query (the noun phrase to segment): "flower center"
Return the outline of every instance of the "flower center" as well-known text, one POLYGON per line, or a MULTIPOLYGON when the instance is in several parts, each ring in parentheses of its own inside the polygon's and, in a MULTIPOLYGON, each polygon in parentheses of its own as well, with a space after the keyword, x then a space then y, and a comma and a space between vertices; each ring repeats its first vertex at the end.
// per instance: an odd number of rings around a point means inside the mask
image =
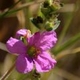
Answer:
POLYGON ((28 48, 28 55, 31 57, 37 57, 37 56, 39 53, 40 52, 36 47, 32 46, 28 48))

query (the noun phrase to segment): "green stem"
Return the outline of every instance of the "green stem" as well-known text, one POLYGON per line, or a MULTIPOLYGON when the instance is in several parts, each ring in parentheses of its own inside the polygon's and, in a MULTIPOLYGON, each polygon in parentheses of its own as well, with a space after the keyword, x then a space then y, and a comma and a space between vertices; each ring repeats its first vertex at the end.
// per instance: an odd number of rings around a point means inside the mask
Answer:
POLYGON ((39 0, 41 1, 36 1, 35 3, 35 1, 23 4, 18 8, 11 10, 10 9, 7 13, 7 11, 0 14, 0 19, 2 16, 3 15, 6 13, 5 17, 17 12, 18 11, 23 9, 27 7, 36 3, 37 4, 44 2, 46 0, 39 0))
POLYGON ((39 76, 37 75, 35 75, 34 71, 30 71, 32 72, 25 74, 27 75, 22 75, 19 77, 20 78, 16 80, 24 80, 28 79, 33 80, 40 80, 39 76))
POLYGON ((1 18, 7 15, 12 8, 18 4, 21 0, 18 1, 11 6, 8 10, 1 14, 0 13, 0 18, 1 18))
POLYGON ((36 78, 32 77, 31 76, 31 80, 40 80, 40 78, 34 77, 36 78))
POLYGON ((26 23, 25 24, 30 31, 31 31, 31 27, 30 18, 30 11, 29 6, 28 6, 25 11, 26 23))
POLYGON ((60 48, 59 46, 56 50, 54 49, 53 51, 55 55, 56 55, 62 51, 69 47, 75 43, 80 40, 80 33, 79 33, 73 37, 66 42, 62 45, 60 45, 60 48))
POLYGON ((40 80, 40 78, 36 77, 33 76, 33 74, 30 78, 32 79, 30 80, 40 80))
POLYGON ((29 78, 29 74, 23 74, 19 75, 17 80, 27 80, 29 78))
POLYGON ((41 77, 39 73, 36 72, 36 70, 33 70, 30 76, 30 79, 33 80, 40 80, 40 76, 41 77))

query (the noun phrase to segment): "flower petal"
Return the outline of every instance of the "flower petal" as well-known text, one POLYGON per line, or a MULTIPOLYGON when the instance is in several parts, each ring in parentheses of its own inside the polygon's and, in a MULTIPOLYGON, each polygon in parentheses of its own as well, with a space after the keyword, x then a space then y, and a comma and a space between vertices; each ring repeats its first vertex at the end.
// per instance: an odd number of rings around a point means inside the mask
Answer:
POLYGON ((49 54, 45 53, 42 55, 38 55, 37 59, 34 59, 34 61, 37 72, 47 72, 53 68, 56 62, 55 60, 51 58, 49 54))
POLYGON ((49 52, 43 52, 40 54, 38 55, 40 56, 44 59, 47 59, 51 65, 52 69, 54 67, 56 63, 57 63, 55 59, 53 59, 49 52))
POLYGON ((11 53, 16 54, 14 53, 19 54, 23 53, 21 54, 26 53, 26 47, 23 42, 17 39, 11 37, 7 42, 6 45, 8 49, 10 52, 11 53))
POLYGON ((24 36, 28 37, 32 35, 31 34, 29 30, 25 29, 22 29, 18 30, 16 34, 16 38, 18 38, 19 40, 20 36, 24 36))
MULTIPOLYGON (((36 38, 34 39, 38 41, 35 42, 36 47, 40 48, 42 50, 47 50, 53 47, 57 41, 56 33, 53 31, 46 31, 40 34, 38 39, 36 38)), ((36 34, 33 35, 36 36, 36 34)))
POLYGON ((18 72, 22 73, 26 73, 30 72, 33 68, 33 64, 32 60, 31 60, 27 57, 24 55, 19 55, 16 62, 16 68, 18 72))
POLYGON ((35 45, 35 42, 36 44, 40 37, 40 32, 36 32, 35 34, 31 36, 28 40, 29 40, 29 45, 35 45))

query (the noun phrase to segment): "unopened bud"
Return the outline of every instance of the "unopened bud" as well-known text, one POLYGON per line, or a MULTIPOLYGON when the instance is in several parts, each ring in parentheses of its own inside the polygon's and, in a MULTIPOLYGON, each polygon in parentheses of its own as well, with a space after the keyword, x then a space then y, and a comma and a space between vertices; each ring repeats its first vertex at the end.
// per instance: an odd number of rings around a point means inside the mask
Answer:
POLYGON ((60 24, 60 21, 58 20, 54 20, 56 21, 47 21, 45 25, 45 29, 48 31, 54 30, 57 29, 60 24))
POLYGON ((40 24, 44 23, 43 22, 43 18, 39 16, 38 16, 34 18, 31 18, 31 22, 38 28, 40 29, 40 24))

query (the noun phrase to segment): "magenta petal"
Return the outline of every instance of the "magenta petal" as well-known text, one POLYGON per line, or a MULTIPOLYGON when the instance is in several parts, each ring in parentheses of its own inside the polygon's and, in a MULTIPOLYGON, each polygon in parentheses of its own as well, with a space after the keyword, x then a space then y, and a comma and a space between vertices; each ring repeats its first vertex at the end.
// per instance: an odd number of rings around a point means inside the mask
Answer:
POLYGON ((36 70, 38 71, 36 72, 48 72, 51 68, 50 64, 48 63, 50 62, 44 59, 39 56, 38 55, 38 59, 34 61, 36 70))
POLYGON ((29 45, 36 45, 34 44, 38 42, 36 41, 39 41, 40 36, 40 32, 37 32, 29 38, 29 45))
MULTIPOLYGON (((53 47, 57 41, 56 32, 52 31, 46 31, 42 33, 41 33, 39 37, 40 37, 36 43, 35 42, 36 47, 38 47, 43 50, 47 50, 53 47)), ((34 34, 34 36, 35 36, 35 35, 34 34)))
POLYGON ((38 55, 37 59, 34 60, 35 65, 37 72, 47 72, 53 68, 56 62, 55 59, 52 59, 48 53, 48 55, 47 54, 45 55, 45 52, 44 55, 38 55), (48 56, 48 57, 47 57, 48 56))
POLYGON ((55 64, 57 63, 55 59, 53 59, 49 52, 44 52, 39 55, 40 56, 44 59, 48 60, 52 68, 54 68, 55 64))
POLYGON ((16 38, 20 38, 20 36, 26 36, 27 37, 31 35, 29 30, 25 29, 21 29, 19 30, 18 30, 16 34, 16 38))
POLYGON ((16 54, 14 53, 18 54, 22 54, 21 53, 23 54, 26 53, 26 47, 23 42, 17 39, 11 37, 7 42, 6 45, 8 49, 10 52, 11 53, 16 54))
POLYGON ((16 62, 16 68, 18 72, 22 73, 26 73, 30 72, 33 68, 33 62, 30 60, 24 55, 19 55, 16 62))

